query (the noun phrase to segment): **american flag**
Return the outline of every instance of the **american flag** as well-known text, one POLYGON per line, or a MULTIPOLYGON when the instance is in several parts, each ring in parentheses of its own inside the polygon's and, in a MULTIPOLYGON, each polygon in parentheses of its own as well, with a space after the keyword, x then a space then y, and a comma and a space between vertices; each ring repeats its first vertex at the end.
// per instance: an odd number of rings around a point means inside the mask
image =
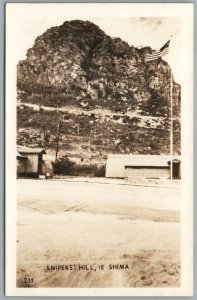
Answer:
POLYGON ((145 62, 146 62, 158 59, 158 58, 163 56, 169 54, 169 49, 170 41, 171 40, 167 41, 163 47, 161 47, 161 49, 150 54, 147 54, 145 57, 145 62))

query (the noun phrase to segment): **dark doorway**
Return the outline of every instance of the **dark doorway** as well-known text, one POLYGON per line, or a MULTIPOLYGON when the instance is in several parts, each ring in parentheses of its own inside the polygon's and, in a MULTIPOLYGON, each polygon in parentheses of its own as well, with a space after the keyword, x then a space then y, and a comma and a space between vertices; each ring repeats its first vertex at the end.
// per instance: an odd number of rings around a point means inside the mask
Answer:
POLYGON ((173 162, 172 165, 172 175, 173 179, 179 179, 180 177, 180 162, 173 162))
POLYGON ((39 153, 38 158, 38 175, 41 175, 42 173, 42 153, 39 153))

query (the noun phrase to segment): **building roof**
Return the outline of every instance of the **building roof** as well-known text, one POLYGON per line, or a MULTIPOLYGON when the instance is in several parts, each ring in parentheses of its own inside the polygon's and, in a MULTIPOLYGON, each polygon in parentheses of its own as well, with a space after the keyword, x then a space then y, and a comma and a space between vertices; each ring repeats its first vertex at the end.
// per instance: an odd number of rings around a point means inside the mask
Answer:
POLYGON ((24 146, 19 146, 18 144, 17 149, 20 155, 21 154, 46 154, 46 150, 45 152, 44 148, 32 148, 24 146))
POLYGON ((17 152, 17 158, 26 159, 26 157, 22 155, 18 152, 18 149, 17 152))
MULTIPOLYGON (((119 162, 125 165, 125 167, 150 167, 169 167, 170 161, 171 163, 171 156, 169 155, 131 155, 133 154, 127 155, 115 154, 112 154, 108 155, 108 163, 111 161, 118 163, 119 162)), ((180 156, 173 156, 173 161, 181 161, 180 156)))

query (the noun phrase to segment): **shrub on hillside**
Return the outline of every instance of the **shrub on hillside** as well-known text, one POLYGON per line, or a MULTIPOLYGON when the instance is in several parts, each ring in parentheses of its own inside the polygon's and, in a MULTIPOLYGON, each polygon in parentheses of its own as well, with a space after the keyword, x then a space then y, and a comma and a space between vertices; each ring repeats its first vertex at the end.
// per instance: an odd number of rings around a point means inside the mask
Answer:
POLYGON ((74 169, 74 175, 77 176, 83 176, 100 177, 105 177, 105 166, 98 166, 95 164, 87 164, 81 165, 75 164, 74 169))
POLYGON ((61 175, 74 175, 73 170, 74 172, 74 169, 75 163, 66 157, 62 157, 57 160, 57 161, 53 163, 53 170, 54 174, 61 175))
POLYGON ((81 165, 82 164, 77 164, 66 157, 61 157, 63 158, 59 158, 56 162, 53 163, 53 170, 54 174, 59 175, 81 176, 101 177, 105 177, 105 166, 97 166, 96 164, 92 164, 88 165, 87 164, 81 165))

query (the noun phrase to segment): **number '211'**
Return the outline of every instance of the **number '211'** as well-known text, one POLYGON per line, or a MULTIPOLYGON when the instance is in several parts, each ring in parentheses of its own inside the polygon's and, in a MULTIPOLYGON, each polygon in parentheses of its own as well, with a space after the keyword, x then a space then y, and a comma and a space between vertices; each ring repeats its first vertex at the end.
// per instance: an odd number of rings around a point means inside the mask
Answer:
POLYGON ((31 283, 32 285, 33 281, 33 278, 24 278, 24 283, 29 284, 27 283, 31 283))

